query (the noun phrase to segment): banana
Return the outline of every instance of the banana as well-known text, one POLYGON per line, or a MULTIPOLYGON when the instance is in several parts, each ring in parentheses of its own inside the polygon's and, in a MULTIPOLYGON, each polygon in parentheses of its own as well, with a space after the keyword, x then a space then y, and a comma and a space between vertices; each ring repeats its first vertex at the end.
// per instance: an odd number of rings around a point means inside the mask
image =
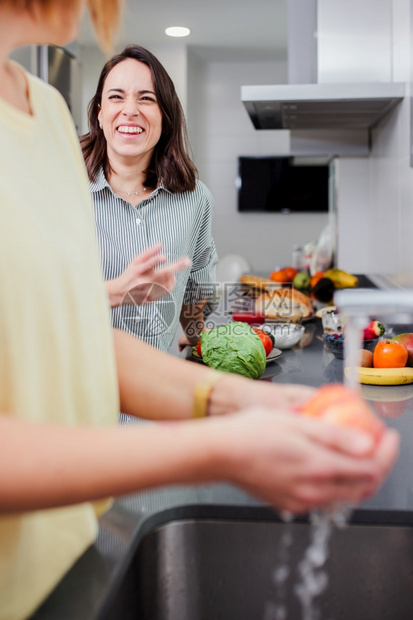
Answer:
POLYGON ((328 278, 332 280, 336 288, 350 288, 357 287, 358 283, 358 278, 355 276, 345 271, 336 268, 332 268, 325 272, 324 277, 328 278))
MULTIPOLYGON (((393 368, 372 368, 358 367, 357 371, 360 384, 377 385, 400 385, 413 383, 413 367, 393 368)), ((349 376, 350 369, 346 366, 345 371, 345 376, 349 376)))

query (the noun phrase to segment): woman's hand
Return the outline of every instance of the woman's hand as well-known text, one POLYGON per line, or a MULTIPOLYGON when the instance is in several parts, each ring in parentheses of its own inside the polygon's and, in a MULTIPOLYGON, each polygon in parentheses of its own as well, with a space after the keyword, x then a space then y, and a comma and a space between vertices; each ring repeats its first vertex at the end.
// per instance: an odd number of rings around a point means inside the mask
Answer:
POLYGON ((182 352, 186 346, 191 345, 192 345, 191 341, 189 339, 186 334, 182 334, 178 339, 178 347, 180 352, 182 352))
POLYGON ((388 474, 398 455, 399 437, 395 431, 387 429, 377 447, 373 449, 372 439, 364 433, 344 427, 304 418, 286 413, 278 413, 256 408, 245 412, 210 420, 217 428, 221 436, 223 457, 222 474, 236 484, 273 505, 279 510, 286 510, 296 513, 304 513, 316 507, 327 507, 342 502, 358 503, 376 492, 388 474))
POLYGON ((176 283, 176 278, 175 274, 189 267, 192 263, 187 256, 165 266, 161 267, 167 260, 165 255, 161 253, 162 244, 157 244, 137 256, 128 266, 118 278, 106 281, 106 286, 108 293, 111 307, 127 304, 136 304, 140 305, 155 301, 173 290, 176 283))

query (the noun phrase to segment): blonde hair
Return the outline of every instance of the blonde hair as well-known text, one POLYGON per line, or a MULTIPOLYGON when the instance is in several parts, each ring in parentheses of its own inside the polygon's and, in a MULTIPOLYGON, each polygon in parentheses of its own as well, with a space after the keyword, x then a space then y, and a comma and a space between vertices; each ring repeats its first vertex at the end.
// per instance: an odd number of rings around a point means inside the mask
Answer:
MULTIPOLYGON (((108 53, 112 52, 113 41, 117 31, 120 18, 122 4, 123 0, 87 0, 87 5, 92 21, 97 40, 102 50, 108 53)), ((4 6, 9 5, 21 10, 32 11, 37 6, 42 8, 53 22, 56 16, 56 10, 59 4, 66 9, 73 7, 80 3, 80 0, 0 0, 0 5, 4 6)))
POLYGON ((108 53, 112 52, 113 41, 117 31, 120 19, 121 9, 123 0, 87 0, 87 4, 98 41, 102 49, 108 53))

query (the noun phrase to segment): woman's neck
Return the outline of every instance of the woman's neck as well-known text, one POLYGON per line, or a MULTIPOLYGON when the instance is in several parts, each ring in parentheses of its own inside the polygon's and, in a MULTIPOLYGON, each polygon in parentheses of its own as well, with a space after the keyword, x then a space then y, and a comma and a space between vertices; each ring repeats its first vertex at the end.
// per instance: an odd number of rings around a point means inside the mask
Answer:
POLYGON ((14 63, 7 59, 0 64, 0 97, 12 106, 21 111, 29 115, 32 115, 32 111, 30 103, 29 93, 27 80, 22 70, 14 63))
POLYGON ((107 179, 113 191, 124 200, 129 202, 136 206, 140 203, 148 198, 154 188, 146 186, 146 177, 145 168, 140 165, 129 166, 116 164, 116 168, 110 161, 113 171, 107 179))
POLYGON ((12 5, 0 5, 0 97, 12 106, 28 114, 32 114, 30 103, 28 86, 26 77, 20 67, 9 58, 13 51, 22 46, 26 46, 32 44, 33 34, 30 33, 33 29, 33 23, 27 11, 18 10, 12 5))
POLYGON ((139 192, 146 186, 146 174, 141 166, 129 166, 116 164, 115 167, 112 163, 112 171, 108 180, 109 184, 114 188, 130 193, 139 192))

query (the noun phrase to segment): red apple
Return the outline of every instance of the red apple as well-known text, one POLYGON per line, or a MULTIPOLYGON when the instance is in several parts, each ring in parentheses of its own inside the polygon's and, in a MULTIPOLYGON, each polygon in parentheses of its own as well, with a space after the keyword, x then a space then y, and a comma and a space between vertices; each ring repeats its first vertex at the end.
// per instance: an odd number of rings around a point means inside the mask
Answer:
POLYGON ((319 388, 302 409, 301 413, 307 416, 321 419, 325 421, 357 428, 371 435, 376 443, 380 440, 385 427, 364 399, 356 392, 350 390, 341 384, 328 384, 319 388))
POLYGON ((407 348, 408 352, 408 360, 406 365, 413 368, 413 333, 401 333, 390 340, 398 342, 402 344, 407 348))

